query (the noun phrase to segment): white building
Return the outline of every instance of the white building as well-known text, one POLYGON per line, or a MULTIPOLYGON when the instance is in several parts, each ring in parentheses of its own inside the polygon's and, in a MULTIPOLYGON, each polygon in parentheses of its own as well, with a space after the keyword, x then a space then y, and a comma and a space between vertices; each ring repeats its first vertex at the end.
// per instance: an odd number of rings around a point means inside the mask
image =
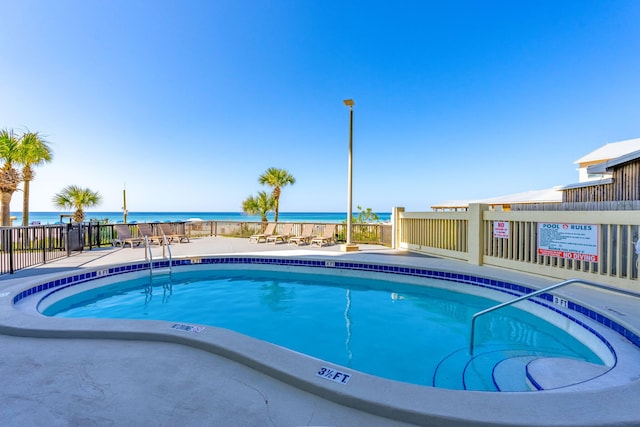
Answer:
POLYGON ((640 138, 627 140, 618 142, 608 143, 601 147, 576 160, 574 163, 578 165, 579 183, 591 181, 611 178, 611 174, 603 173, 589 173, 588 168, 590 166, 603 163, 609 160, 615 159, 633 152, 640 150, 640 138))
POLYGON ((432 210, 439 211, 450 211, 467 210, 469 203, 479 203, 488 204, 492 210, 510 210, 512 204, 560 204, 563 200, 563 190, 569 190, 592 186, 598 184, 611 184, 613 171, 606 165, 614 164, 619 159, 626 161, 628 156, 640 151, 640 138, 608 143, 573 162, 578 165, 579 182, 578 183, 541 190, 528 191, 511 195, 475 200, 459 200, 447 201, 431 206, 432 210))

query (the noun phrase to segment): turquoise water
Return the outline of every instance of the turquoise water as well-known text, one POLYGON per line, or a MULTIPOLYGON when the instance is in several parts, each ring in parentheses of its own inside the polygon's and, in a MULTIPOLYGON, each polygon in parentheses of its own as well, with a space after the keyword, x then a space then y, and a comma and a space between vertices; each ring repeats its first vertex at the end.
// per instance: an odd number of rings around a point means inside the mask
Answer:
MULTIPOLYGON (((163 222, 167 221, 176 222, 196 218, 204 220, 233 221, 260 221, 260 217, 246 215, 240 212, 128 212, 127 222, 163 222)), ((347 217, 346 212, 279 212, 279 221, 286 222, 342 223, 347 217)), ((29 222, 37 221, 42 225, 60 223, 60 214, 70 214, 70 212, 29 212, 29 222)), ((123 220, 123 212, 95 212, 87 211, 85 220, 96 219, 101 220, 108 218, 110 223, 116 223, 123 220)), ((12 212, 11 215, 17 217, 13 225, 22 225, 22 212, 12 212)), ((390 213, 377 213, 381 222, 390 221, 390 213)), ((269 214, 268 219, 273 221, 273 214, 269 214)), ((65 222, 70 221, 66 217, 65 222)))
POLYGON ((468 355, 470 318, 474 313, 495 304, 492 300, 435 288, 425 288, 388 282, 325 276, 264 272, 207 272, 174 274, 173 280, 149 286, 149 278, 126 282, 84 292, 55 303, 45 311, 44 315, 71 318, 105 318, 156 319, 223 327, 343 366, 382 377, 416 384, 458 389, 495 390, 491 373, 496 364, 511 357, 538 356, 568 357, 602 364, 594 353, 567 333, 525 312, 510 308, 483 317, 477 322, 475 358, 471 361, 468 355))

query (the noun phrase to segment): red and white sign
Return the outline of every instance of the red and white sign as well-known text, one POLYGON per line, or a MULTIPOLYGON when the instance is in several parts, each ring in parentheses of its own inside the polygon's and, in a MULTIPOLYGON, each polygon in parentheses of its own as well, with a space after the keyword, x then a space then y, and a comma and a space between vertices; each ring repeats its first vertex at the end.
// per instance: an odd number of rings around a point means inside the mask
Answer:
POLYGON ((493 237, 496 238, 509 238, 509 222, 505 221, 494 221, 493 224, 493 237))
POLYGON ((582 261, 594 262, 598 262, 599 244, 599 225, 587 224, 547 223, 538 223, 538 254, 540 255, 557 257, 582 261))

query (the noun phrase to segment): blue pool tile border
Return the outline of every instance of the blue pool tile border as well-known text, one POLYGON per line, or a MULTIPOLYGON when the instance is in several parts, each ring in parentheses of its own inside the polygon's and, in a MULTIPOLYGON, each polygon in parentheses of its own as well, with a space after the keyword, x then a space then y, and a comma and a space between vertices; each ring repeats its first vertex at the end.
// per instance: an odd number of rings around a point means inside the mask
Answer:
MULTIPOLYGON (((536 289, 504 281, 465 274, 412 267, 370 263, 343 261, 251 256, 222 256, 218 257, 196 257, 172 260, 171 266, 229 264, 246 264, 330 268, 371 272, 430 278, 467 284, 503 292, 516 297, 535 292, 536 289)), ((553 303, 553 294, 545 293, 530 300, 561 315, 585 328, 602 340, 615 355, 612 345, 596 331, 570 314, 567 310, 584 315, 621 335, 640 348, 640 336, 611 319, 582 305, 569 301, 566 307, 559 307, 553 303)), ((14 296, 13 300, 14 304, 29 296, 50 290, 54 292, 89 281, 134 272, 149 270, 149 261, 107 268, 100 270, 78 274, 42 283, 26 289, 14 296)), ((153 261, 152 268, 170 268, 170 260, 153 261)))

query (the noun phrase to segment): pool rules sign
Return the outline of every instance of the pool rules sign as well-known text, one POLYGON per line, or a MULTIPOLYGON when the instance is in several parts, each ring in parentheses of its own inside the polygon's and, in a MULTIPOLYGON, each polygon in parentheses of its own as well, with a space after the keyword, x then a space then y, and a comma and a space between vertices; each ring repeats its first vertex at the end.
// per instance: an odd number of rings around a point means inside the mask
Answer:
POLYGON ((544 223, 538 223, 538 255, 551 256, 582 261, 594 262, 598 262, 599 242, 599 226, 591 224, 544 223))

